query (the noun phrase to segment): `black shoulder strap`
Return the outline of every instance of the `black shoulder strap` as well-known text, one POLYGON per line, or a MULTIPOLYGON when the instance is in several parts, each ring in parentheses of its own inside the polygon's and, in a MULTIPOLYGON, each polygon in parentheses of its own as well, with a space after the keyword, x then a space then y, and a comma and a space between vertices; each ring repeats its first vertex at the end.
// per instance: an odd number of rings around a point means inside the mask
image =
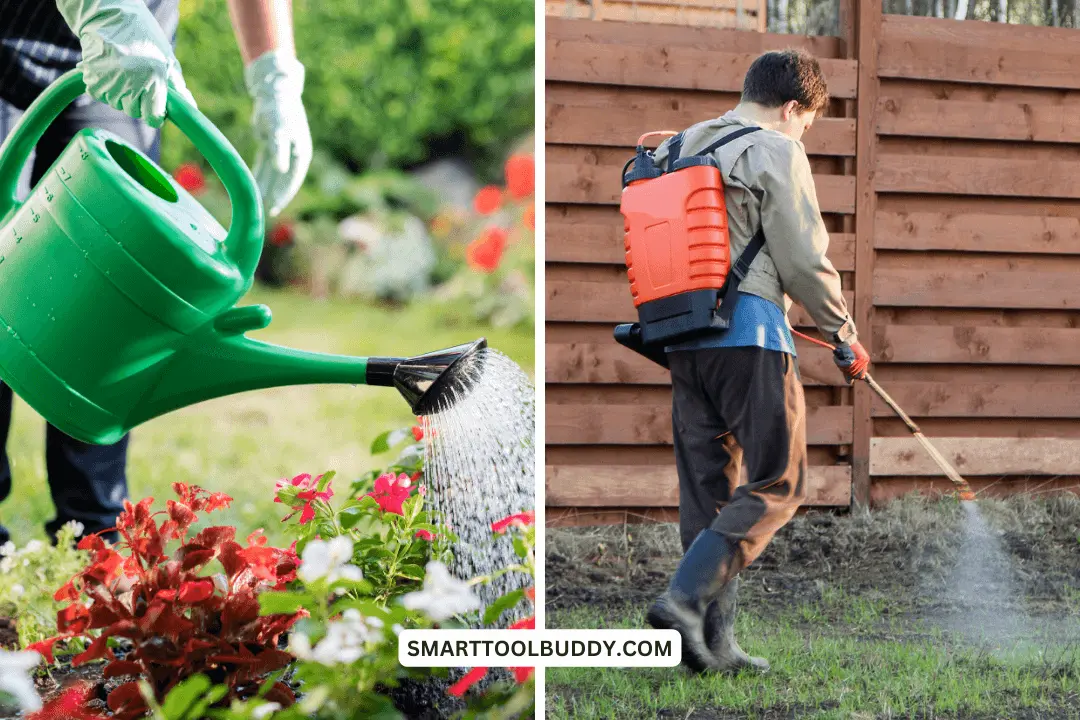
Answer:
POLYGON ((744 136, 760 130, 758 126, 747 126, 730 133, 724 137, 708 146, 704 149, 694 155, 708 155, 726 144, 744 136))
POLYGON ((737 299, 738 287, 749 272, 750 266, 765 244, 765 235, 763 229, 759 229, 754 235, 734 264, 725 282, 719 307, 716 312, 717 326, 724 329, 729 328, 737 299))
POLYGON ((669 155, 667 162, 667 167, 671 168, 675 161, 679 159, 684 138, 684 133, 681 132, 673 136, 668 145, 669 155))

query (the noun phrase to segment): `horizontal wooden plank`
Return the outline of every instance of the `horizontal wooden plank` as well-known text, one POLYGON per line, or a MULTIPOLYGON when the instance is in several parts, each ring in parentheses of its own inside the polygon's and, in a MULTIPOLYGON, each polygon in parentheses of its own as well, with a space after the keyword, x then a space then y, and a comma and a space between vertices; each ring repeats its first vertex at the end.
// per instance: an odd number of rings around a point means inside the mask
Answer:
MULTIPOLYGON (((882 382, 883 389, 912 417, 997 418, 1080 418, 1080 384, 1042 382, 982 383, 924 382, 882 382)), ((873 417, 888 417, 894 415, 893 411, 875 394, 872 409, 873 417)))
MULTIPOLYGON (((1080 161, 1056 161, 954 156, 879 154, 876 162, 875 189, 879 192, 931 193, 940 194, 1053 198, 1080 198, 1080 161)), ((615 178, 617 184, 619 174, 616 169, 615 178)))
MULTIPOLYGON (((600 465, 588 466, 566 465, 548 465, 545 471, 546 505, 553 507, 606 507, 611 506, 634 507, 676 507, 678 503, 678 476, 674 465, 600 465)), ((850 503, 851 467, 846 466, 810 466, 807 473, 807 505, 846 506, 850 503)))
MULTIPOLYGON (((559 144, 609 146, 624 148, 628 153, 632 152, 640 135, 645 132, 660 129, 681 130, 697 123, 717 116, 734 107, 737 100, 730 101, 727 107, 713 101, 710 106, 706 101, 707 96, 703 93, 702 103, 672 109, 670 102, 659 104, 651 102, 646 105, 613 108, 605 103, 571 104, 555 102, 549 97, 546 103, 546 127, 545 142, 550 145, 559 144)), ((807 155, 834 156, 855 156, 855 120, 848 118, 820 118, 803 139, 807 155)))
MULTIPOLYGON (((608 148, 589 148, 578 146, 550 146, 546 152, 546 201, 552 203, 619 205, 621 194, 620 172, 629 156, 624 152, 608 148)), ((814 174, 814 178, 820 208, 823 213, 854 214, 855 176, 814 174)))
MULTIPOLYGON (((616 323, 637 321, 637 316, 626 279, 613 282, 578 282, 550 279, 545 282, 546 306, 546 319, 550 321, 611 322, 616 323)), ((813 327, 814 323, 806 311, 799 306, 793 305, 788 316, 790 324, 794 327, 813 327)), ((850 309, 853 302, 852 294, 847 291, 844 295, 850 309)))
POLYGON ((927 211, 878 211, 875 217, 874 232, 874 245, 879 249, 914 250, 948 250, 990 253, 1080 254, 1080 217, 937 212, 927 211))
POLYGON ((873 362, 955 364, 998 364, 1080 366, 1080 329, 1020 327, 983 327, 887 325, 873 329, 873 362))
POLYGON ((931 41, 959 46, 987 47, 1061 54, 1080 55, 1080 36, 1070 28, 1056 28, 1015 23, 992 23, 978 20, 960 21, 947 20, 923 16, 886 14, 883 18, 882 35, 898 41, 931 41))
MULTIPOLYGON (((592 214, 579 221, 573 215, 548 209, 545 228, 545 255, 548 262, 625 265, 624 234, 622 216, 615 207, 604 209, 605 222, 592 214)), ((854 254, 855 234, 833 233, 830 237, 829 257, 838 271, 850 271, 854 269, 854 254)))
MULTIPOLYGON (((1063 493, 1080 494, 1080 477, 1040 477, 1009 476, 1005 478, 971 478, 968 484, 979 498, 1005 498, 1016 495, 1024 495, 1030 497, 1046 497, 1050 495, 1063 493)), ((871 484, 871 507, 878 507, 909 494, 916 492, 925 497, 933 498, 943 496, 956 497, 956 487, 947 478, 938 475, 925 478, 891 477, 877 476, 871 484)))
MULTIPOLYGON (((1058 44, 1049 41, 1050 36, 1046 34, 1041 42, 1034 36, 1021 42, 1008 42, 1004 37, 993 43, 978 42, 975 34, 968 34, 968 27, 948 29, 943 25, 899 25, 892 22, 893 16, 886 16, 878 54, 878 75, 884 77, 1032 87, 1080 88, 1080 73, 1076 73, 1075 52, 1056 52, 1058 44)), ((1009 31, 1017 26, 1008 25, 1009 31)), ((946 24, 952 21, 935 21, 946 24)))
MULTIPOLYGON (((623 507, 591 508, 569 507, 550 507, 546 508, 545 521, 546 527, 569 527, 678 522, 678 508, 623 507)), ((553 597, 549 589, 548 598, 553 597)))
MULTIPOLYGON (((956 469, 962 476, 986 476, 1029 475, 1033 476, 1080 475, 1080 440, 1057 438, 984 438, 953 437, 949 438, 930 438, 933 445, 956 469)), ((871 439, 870 469, 871 475, 890 476, 930 476, 938 474, 942 471, 915 438, 878 438, 871 439)))
POLYGON ((879 134, 924 137, 1068 143, 1080 142, 1080 117, 1072 109, 1059 105, 1036 105, 1020 102, 984 101, 963 101, 951 99, 886 97, 879 98, 876 116, 876 129, 879 134))
POLYGON ((842 52, 841 42, 839 38, 827 36, 805 36, 786 34, 756 33, 707 27, 682 27, 660 26, 644 23, 600 22, 584 20, 550 18, 546 19, 545 35, 549 38, 614 43, 646 44, 655 43, 666 43, 707 50, 721 47, 730 52, 756 53, 793 47, 800 47, 808 50, 818 58, 838 57, 842 52))
MULTIPOLYGON (((643 87, 667 87, 700 90, 735 92, 741 91, 745 73, 761 52, 737 52, 695 48, 656 40, 640 44, 628 42, 626 37, 599 37, 580 40, 555 37, 547 34, 545 75, 548 80, 643 87)), ((855 61, 821 58, 819 61, 832 97, 848 99, 856 98, 857 78, 857 65, 855 61)))
MULTIPOLYGON (((608 343, 547 343, 545 358, 545 377, 548 384, 629 384, 670 385, 670 374, 665 368, 612 341, 608 343)), ((799 358, 799 368, 803 386, 842 386, 846 384, 829 354, 797 338, 796 347, 799 358)))
POLYGON ((587 0, 575 0, 572 4, 565 0, 547 0, 545 12, 547 16, 579 18, 608 22, 614 21, 658 24, 699 25, 756 31, 763 27, 766 18, 759 18, 755 9, 737 8, 737 0, 692 0, 685 3, 681 0, 647 0, 640 2, 625 0, 605 0, 594 5, 587 0))
MULTIPOLYGON (((588 445, 592 444, 637 445, 645 444, 668 445, 672 444, 671 404, 598 404, 580 405, 548 403, 546 410, 546 443, 553 445, 588 445)), ((807 443, 811 445, 837 445, 850 443, 852 431, 852 408, 848 406, 807 407, 807 443)))
POLYGON ((1077 278, 1076 273, 1015 271, 974 272, 959 268, 955 270, 930 272, 913 269, 880 269, 875 272, 873 296, 875 306, 896 306, 1043 309, 1080 309, 1080 294, 1077 290, 1077 278))

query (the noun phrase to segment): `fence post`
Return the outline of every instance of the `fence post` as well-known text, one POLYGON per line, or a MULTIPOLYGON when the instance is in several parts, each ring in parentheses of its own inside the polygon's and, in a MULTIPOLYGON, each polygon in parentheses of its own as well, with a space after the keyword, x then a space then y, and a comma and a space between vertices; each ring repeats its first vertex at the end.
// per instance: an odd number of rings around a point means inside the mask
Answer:
MULTIPOLYGON (((874 188, 875 160, 877 141, 875 117, 880 88, 878 73, 878 49, 882 31, 882 3, 878 1, 856 2, 853 27, 855 57, 858 62, 856 170, 856 225, 854 317, 861 341, 873 358, 872 316, 873 312, 874 230, 876 208, 876 194, 874 188)), ((869 462, 873 423, 871 415, 871 389, 863 382, 854 386, 852 466, 852 501, 855 506, 866 507, 870 501, 871 482, 869 462)))

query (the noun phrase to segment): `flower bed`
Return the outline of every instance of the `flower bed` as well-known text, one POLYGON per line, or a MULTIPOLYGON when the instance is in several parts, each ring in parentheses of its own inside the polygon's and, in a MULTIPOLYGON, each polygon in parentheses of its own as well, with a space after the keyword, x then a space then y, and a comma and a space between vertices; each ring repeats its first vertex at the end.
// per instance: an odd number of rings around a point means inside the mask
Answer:
MULTIPOLYGON (((202 718, 311 718, 446 717, 456 708, 473 717, 529 717, 533 707, 532 668, 513 668, 506 680, 476 684, 487 673, 478 669, 452 681, 444 668, 402 668, 397 661, 397 636, 403 629, 474 626, 480 603, 472 588, 491 578, 457 579, 446 570, 455 538, 426 511, 420 432, 412 432, 413 440, 389 468, 370 472, 344 489, 331 472, 281 480, 272 499, 286 508, 283 522, 295 539, 290 548, 272 548, 260 529, 242 537, 235 527, 209 524, 210 515, 232 503, 227 495, 180 483, 172 485, 176 497, 157 505, 152 497, 127 504, 116 525, 121 539, 114 546, 95 534, 81 539, 76 550, 69 548, 78 528, 65 529, 67 545, 6 550, 7 573, 0 566, 0 601, 32 573, 55 573, 30 561, 67 558, 66 573, 54 593, 31 599, 38 615, 17 616, 24 651, 0 653, 0 696, 29 712, 29 720, 97 718, 175 720, 202 718), (43 706, 29 676, 43 659, 55 681, 43 706), (48 636, 26 644, 44 605, 57 612, 48 636)), ((525 512, 493 524, 493 542, 513 542, 520 562, 499 572, 533 574, 533 515, 525 512)), ((534 602, 532 589, 511 592, 487 608, 479 622, 491 626, 506 610, 534 602)), ((372 451, 390 447, 384 435, 372 451)), ((512 627, 532 627, 530 617, 512 627)))

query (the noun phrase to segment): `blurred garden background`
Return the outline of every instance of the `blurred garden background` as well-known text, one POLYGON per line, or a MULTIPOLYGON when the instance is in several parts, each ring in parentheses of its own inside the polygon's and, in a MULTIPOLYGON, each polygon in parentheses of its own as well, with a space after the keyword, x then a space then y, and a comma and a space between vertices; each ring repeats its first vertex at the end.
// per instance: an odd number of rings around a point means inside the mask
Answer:
MULTIPOLYGON (((243 304, 266 303, 273 312, 273 323, 251 337, 307 350, 358 355, 414 355, 487 336, 490 346, 507 354, 535 379, 533 330, 534 254, 533 222, 534 4, 529 0, 293 0, 297 55, 306 68, 304 100, 316 151, 304 189, 279 218, 268 222, 265 248, 255 287, 243 304)), ((351 480, 386 459, 370 457, 370 442, 387 428, 413 424, 409 409, 394 389, 344 386, 305 386, 246 393, 203 403, 152 421, 133 430, 128 476, 131 497, 168 497, 171 481, 194 483, 235 496, 236 503, 215 521, 250 528, 263 526, 275 542, 282 506, 273 504, 274 483, 280 478, 332 469, 351 480)), ((183 0, 176 54, 200 108, 251 163, 255 148, 250 128, 251 102, 243 84, 242 65, 224 0, 183 0)), ((53 515, 44 466, 44 422, 24 403, 17 401, 8 447, 15 489, 0 511, 18 546, 44 536, 43 523, 53 515)), ((227 226, 229 199, 206 163, 174 126, 165 125, 162 165, 227 226)))

